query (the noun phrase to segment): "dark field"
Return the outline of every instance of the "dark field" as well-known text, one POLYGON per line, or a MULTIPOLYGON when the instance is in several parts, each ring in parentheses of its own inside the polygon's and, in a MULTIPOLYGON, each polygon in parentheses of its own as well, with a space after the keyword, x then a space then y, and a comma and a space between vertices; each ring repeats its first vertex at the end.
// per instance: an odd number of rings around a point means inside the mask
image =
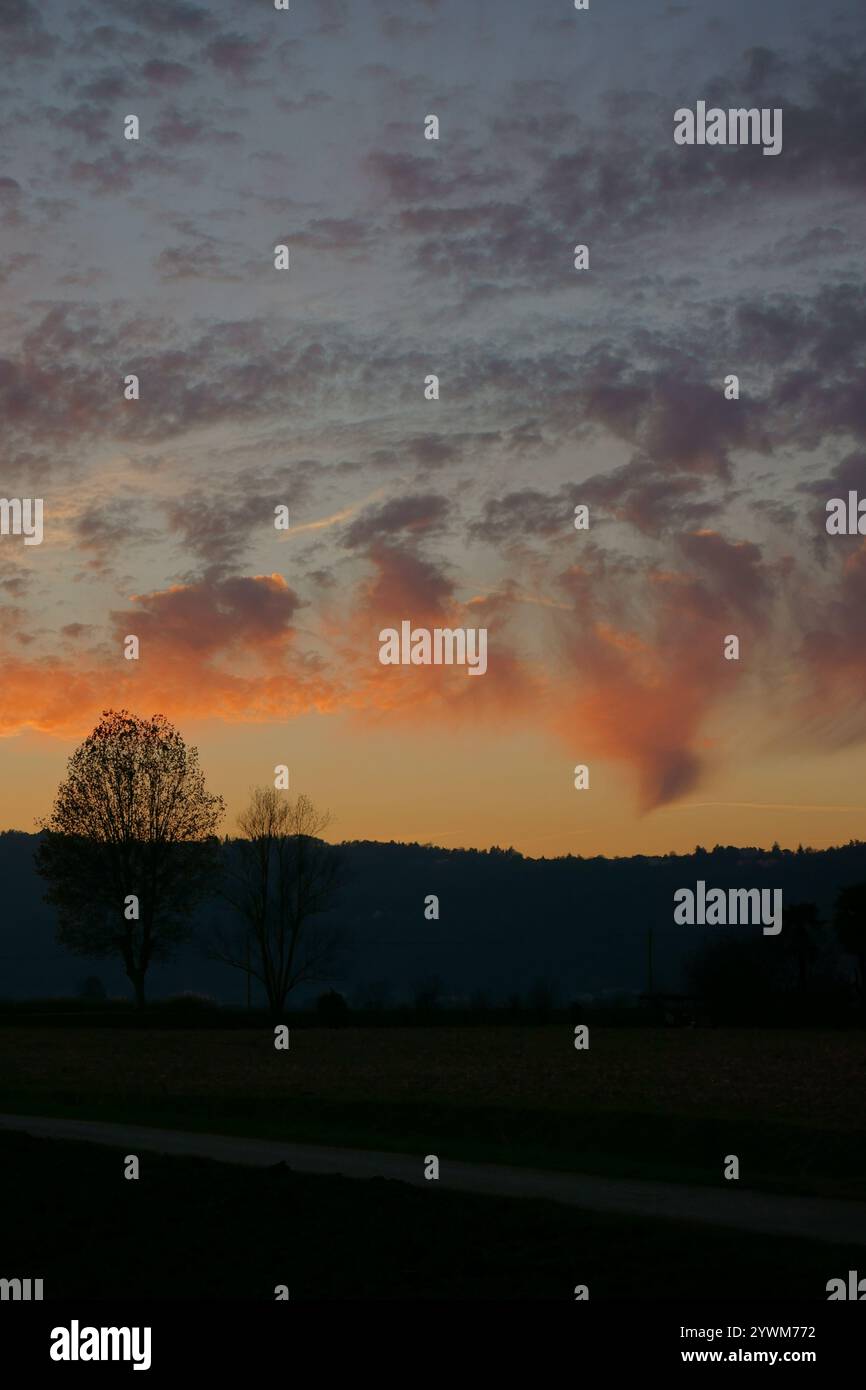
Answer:
POLYGON ((447 1150, 454 1157, 627 1176, 721 1184, 724 1154, 740 1156, 742 1186, 866 1198, 866 1035, 863 1031, 592 1028, 590 1050, 575 1052, 569 1024, 551 1026, 292 1029, 290 1051, 275 1052, 271 1031, 8 1026, 0 1029, 0 1110, 73 1116, 415 1152, 447 1150))
POLYGON ((423 1190, 382 1180, 362 1181, 294 1174, 282 1166, 269 1169, 236 1168, 203 1160, 142 1155, 139 1181, 124 1180, 122 1150, 42 1140, 0 1133, 0 1178, 5 1196, 2 1244, 4 1273, 45 1279, 45 1298, 212 1298, 273 1300, 275 1285, 287 1284, 291 1299, 573 1299, 575 1284, 588 1285, 590 1299, 734 1299, 826 1299, 826 1281, 863 1262, 856 1249, 669 1223, 602 1217, 539 1201, 466 1196, 428 1185, 423 1190))

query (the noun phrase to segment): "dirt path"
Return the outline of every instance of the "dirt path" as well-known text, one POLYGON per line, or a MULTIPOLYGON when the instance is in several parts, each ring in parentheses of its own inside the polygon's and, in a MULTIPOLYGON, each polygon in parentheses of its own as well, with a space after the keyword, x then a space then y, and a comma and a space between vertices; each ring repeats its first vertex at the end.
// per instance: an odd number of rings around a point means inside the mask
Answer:
MULTIPOLYGON (((717 1189, 650 1181, 627 1180, 451 1160, 445 1151, 439 1153, 441 1187, 480 1194, 546 1199, 599 1212, 720 1225, 755 1232, 866 1246, 866 1203, 759 1193, 733 1185, 717 1189)), ((0 1114, 0 1129, 23 1131, 37 1137, 90 1142, 123 1148, 128 1152, 149 1151, 172 1155, 204 1157, 227 1163, 266 1166, 283 1163, 300 1172, 341 1175, 361 1179, 379 1177, 424 1186, 424 1156, 330 1147, 59 1118, 0 1114)), ((437 1150, 435 1139, 431 1139, 430 1152, 437 1150)))

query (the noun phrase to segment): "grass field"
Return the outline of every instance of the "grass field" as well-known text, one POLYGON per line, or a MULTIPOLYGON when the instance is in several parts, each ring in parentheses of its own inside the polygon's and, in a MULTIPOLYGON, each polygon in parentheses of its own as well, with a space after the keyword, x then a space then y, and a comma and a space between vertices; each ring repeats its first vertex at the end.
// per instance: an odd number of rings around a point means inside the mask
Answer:
POLYGON ((693 1029, 592 1029, 589 1051, 575 1051, 570 1027, 293 1028, 288 1052, 275 1052, 271 1031, 13 1027, 0 1028, 0 1109, 351 1145, 627 1176, 721 1184, 724 1155, 739 1155, 742 1186, 866 1198, 866 1032, 693 1029))
POLYGON ((743 1316, 750 1300, 826 1300, 826 1281, 862 1265, 862 1250, 649 1220, 627 1220, 577 1211, 540 1200, 518 1200, 453 1193, 428 1183, 422 1189, 383 1180, 364 1181, 296 1174, 281 1165, 268 1169, 235 1168, 204 1160, 142 1155, 139 1180, 123 1179, 123 1151, 4 1133, 0 1135, 0 1180, 5 1196, 2 1239, 3 1275, 43 1278, 45 1298, 219 1298, 273 1300, 276 1285, 287 1285, 291 1299, 574 1299, 575 1285, 587 1285, 590 1299, 724 1299, 743 1316))

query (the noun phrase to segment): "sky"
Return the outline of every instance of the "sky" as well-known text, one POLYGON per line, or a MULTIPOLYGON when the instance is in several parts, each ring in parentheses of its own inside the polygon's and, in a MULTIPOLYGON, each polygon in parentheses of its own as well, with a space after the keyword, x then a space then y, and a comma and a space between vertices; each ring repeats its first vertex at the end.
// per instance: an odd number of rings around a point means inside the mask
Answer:
POLYGON ((866 836, 866 551, 863 537, 826 534, 826 501, 866 487, 866 294, 862 274, 866 175, 866 16, 859 2, 594 0, 580 13, 566 0, 292 0, 289 12, 262 1, 0 0, 0 413, 3 423, 0 497, 44 499, 43 544, 0 535, 0 827, 30 830, 48 813, 68 756, 108 707, 165 714, 198 749, 210 789, 226 797, 228 832, 249 791, 286 763, 291 786, 333 813, 329 836, 516 848, 531 855, 683 852, 700 842, 823 846, 866 836), (783 149, 676 145, 673 112, 697 104, 783 109, 783 149), (379 632, 406 620, 418 627, 486 628, 488 670, 379 664, 379 632), (139 376, 140 400, 123 399, 127 374, 139 376), (289 246, 290 269, 274 269, 275 245, 289 246), (575 765, 589 766, 589 790, 574 789, 575 765), (123 658, 126 635, 139 637, 139 660, 123 658), (589 269, 574 269, 575 245, 589 247, 589 269), (139 117, 139 140, 123 139, 127 115, 139 117), (423 138, 427 115, 439 116, 439 140, 423 138), (428 374, 440 377, 439 400, 424 399, 428 374), (574 529, 575 506, 589 507, 589 529, 574 529), (740 660, 724 659, 729 634, 740 638, 740 660), (289 507, 289 530, 274 528, 275 507, 289 507), (734 373, 741 398, 725 400, 724 379, 734 373))

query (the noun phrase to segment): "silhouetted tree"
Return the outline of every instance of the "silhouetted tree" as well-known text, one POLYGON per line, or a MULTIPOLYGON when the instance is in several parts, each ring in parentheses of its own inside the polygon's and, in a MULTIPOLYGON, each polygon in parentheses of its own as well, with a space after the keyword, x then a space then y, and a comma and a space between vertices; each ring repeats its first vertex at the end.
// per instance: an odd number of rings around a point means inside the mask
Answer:
POLYGON ((339 1026, 347 1022, 350 1014, 349 1004, 343 995, 333 989, 319 996, 315 1004, 317 1018, 319 1022, 326 1026, 339 1026))
POLYGON ((263 985, 273 1017, 281 1017, 289 994, 302 982, 327 981, 335 966, 341 943, 340 933, 317 920, 331 906, 339 888, 343 861, 338 849, 320 838, 330 822, 330 814, 319 812, 305 794, 294 800, 272 787, 254 789, 249 806, 237 819, 243 838, 233 843, 227 851, 228 869, 222 893, 242 917, 242 932, 220 929, 212 933, 210 954, 232 967, 248 972, 263 985))
POLYGON ((441 978, 434 974, 417 979, 412 986, 412 994, 414 1007, 420 1011, 434 1010, 439 1007, 445 986, 441 978))
POLYGON ((106 991, 102 980, 96 976, 89 976, 80 982, 78 989, 78 998, 90 1001, 104 1001, 106 998, 106 991))
POLYGON ((391 1008, 394 991, 394 986, 389 979, 364 981, 359 987, 356 993, 356 1003, 359 1008, 381 1011, 391 1008))
POLYGON ((840 891, 835 904, 833 921, 837 936, 844 950, 854 956, 857 961, 859 969, 859 983, 863 1008, 866 1013, 866 882, 847 886, 840 891))
POLYGON ((779 969, 778 954, 766 938, 724 938, 707 941, 690 960, 687 967, 689 990, 707 1003, 714 1018, 735 1020, 760 1016, 774 993, 779 969))
POLYGON ((167 959, 190 932, 189 918, 198 901, 215 886, 218 868, 213 833, 225 810, 222 798, 207 793, 196 750, 187 747, 178 731, 160 714, 146 720, 125 711, 109 710, 68 761, 66 777, 57 793, 36 854, 37 868, 49 884, 46 899, 58 909, 58 940, 77 954, 95 957, 120 956, 134 989, 137 1006, 145 1006, 145 976, 152 961, 167 959))
POLYGON ((801 902, 784 906, 782 942, 796 960, 798 973, 798 986, 801 992, 806 991, 809 968, 814 961, 818 953, 817 937, 822 925, 816 904, 812 902, 801 902))
POLYGON ((539 1014, 548 1014, 553 1007, 553 990, 549 980, 544 977, 537 977, 527 994, 527 1008, 539 1014))

